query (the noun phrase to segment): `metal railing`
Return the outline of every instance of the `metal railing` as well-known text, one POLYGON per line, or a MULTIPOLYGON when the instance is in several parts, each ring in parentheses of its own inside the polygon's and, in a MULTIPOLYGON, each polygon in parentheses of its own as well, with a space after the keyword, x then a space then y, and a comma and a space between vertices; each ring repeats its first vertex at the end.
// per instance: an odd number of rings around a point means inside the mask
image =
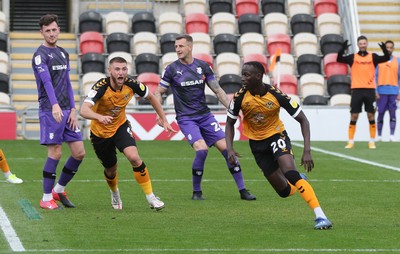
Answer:
POLYGON ((357 4, 357 0, 339 0, 338 3, 339 10, 339 14, 342 19, 343 29, 344 33, 343 34, 344 39, 349 41, 351 45, 349 49, 349 53, 356 53, 358 50, 357 43, 357 39, 360 34, 360 29, 358 15, 357 4))

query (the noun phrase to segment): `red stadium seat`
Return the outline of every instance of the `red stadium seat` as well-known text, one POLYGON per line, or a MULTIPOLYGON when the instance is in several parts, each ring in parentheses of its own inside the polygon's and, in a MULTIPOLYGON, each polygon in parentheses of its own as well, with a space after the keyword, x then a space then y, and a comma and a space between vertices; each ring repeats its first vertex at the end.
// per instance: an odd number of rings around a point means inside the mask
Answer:
POLYGON ((88 31, 83 33, 80 35, 80 48, 81 54, 92 53, 97 53, 101 54, 104 53, 104 39, 101 33, 100 32, 92 31, 88 31))
POLYGON ((236 4, 235 5, 236 9, 236 13, 239 18, 242 14, 253 14, 258 15, 259 13, 259 9, 258 0, 236 0, 236 4))
POLYGON ((186 32, 188 34, 198 32, 204 33, 208 34, 209 23, 209 19, 207 15, 202 13, 191 13, 186 16, 185 22, 186 32))
POLYGON ((333 13, 338 14, 338 9, 337 0, 314 0, 314 11, 317 18, 320 14, 327 13, 333 13))
POLYGON ((285 34, 281 34, 277 33, 278 34, 273 34, 268 37, 267 46, 267 50, 269 54, 269 55, 273 55, 278 49, 279 48, 281 48, 281 53, 286 53, 290 54, 291 52, 291 39, 289 35, 285 34))
POLYGON ((214 67, 213 60, 213 58, 211 54, 203 53, 196 53, 198 54, 193 54, 193 57, 204 61, 210 65, 212 69, 214 67))
POLYGON ((137 80, 138 80, 147 86, 153 94, 155 92, 158 86, 160 81, 160 77, 158 74, 149 72, 144 72, 139 75, 138 74, 137 80))
MULTIPOLYGON (((296 75, 292 74, 281 74, 280 77, 280 84, 279 89, 285 93, 287 94, 291 94, 298 95, 298 86, 297 79, 296 75)), ((277 77, 274 77, 274 86, 277 87, 277 81, 278 81, 277 77)))
POLYGON ((262 54, 258 54, 254 53, 256 54, 250 54, 243 56, 243 63, 249 62, 251 61, 255 61, 260 62, 263 66, 266 74, 267 72, 268 74, 268 66, 267 61, 268 61, 266 56, 262 54))
POLYGON ((340 63, 336 61, 337 57, 337 53, 331 53, 324 56, 323 61, 324 71, 327 79, 333 75, 348 75, 348 65, 344 63, 340 63))

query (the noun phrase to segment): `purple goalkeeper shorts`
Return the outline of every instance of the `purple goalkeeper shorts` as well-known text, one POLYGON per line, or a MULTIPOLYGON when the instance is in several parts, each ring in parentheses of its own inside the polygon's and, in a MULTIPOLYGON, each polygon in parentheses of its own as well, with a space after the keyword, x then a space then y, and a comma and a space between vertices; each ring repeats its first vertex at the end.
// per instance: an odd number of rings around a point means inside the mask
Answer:
POLYGON ((62 110, 64 116, 61 123, 57 123, 53 117, 51 111, 43 112, 39 112, 40 128, 40 145, 49 145, 62 144, 63 142, 67 142, 82 141, 82 136, 79 128, 75 130, 71 129, 67 121, 70 114, 70 110, 62 110))
POLYGON ((182 132, 191 145, 202 138, 210 148, 213 145, 218 141, 225 138, 225 134, 223 130, 220 126, 218 122, 210 112, 209 114, 193 117, 183 117, 178 120, 178 124, 182 132))
POLYGON ((393 110, 394 112, 397 108, 397 95, 385 94, 380 94, 378 99, 377 102, 378 111, 379 113, 383 113, 387 110, 391 111, 393 110))

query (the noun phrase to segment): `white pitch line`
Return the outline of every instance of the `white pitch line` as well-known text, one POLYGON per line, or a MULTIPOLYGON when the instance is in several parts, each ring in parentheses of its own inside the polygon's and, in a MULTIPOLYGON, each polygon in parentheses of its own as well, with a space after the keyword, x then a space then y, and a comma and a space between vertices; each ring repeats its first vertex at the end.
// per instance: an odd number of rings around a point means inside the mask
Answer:
POLYGON ((4 234, 4 235, 12 250, 16 252, 22 252, 26 251, 11 224, 6 214, 2 208, 1 206, 0 208, 0 226, 4 234))
MULTIPOLYGON (((326 150, 314 147, 311 147, 312 150, 315 151, 327 154, 334 156, 351 160, 366 164, 375 166, 383 168, 389 169, 400 172, 400 168, 388 165, 375 162, 358 158, 354 157, 339 153, 333 152, 326 150)), ((292 142, 292 145, 299 147, 303 147, 303 144, 292 142)))

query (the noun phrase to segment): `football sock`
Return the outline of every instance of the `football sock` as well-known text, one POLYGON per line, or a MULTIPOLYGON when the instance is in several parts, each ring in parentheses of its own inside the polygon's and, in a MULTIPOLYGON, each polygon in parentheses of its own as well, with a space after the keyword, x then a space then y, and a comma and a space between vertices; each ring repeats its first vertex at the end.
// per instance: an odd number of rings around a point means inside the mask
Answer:
POLYGON ((353 141, 354 139, 355 134, 356 130, 356 123, 352 121, 351 120, 348 131, 348 135, 349 141, 353 141))
POLYGON ((51 193, 48 194, 44 193, 42 199, 42 200, 46 202, 52 200, 53 198, 51 193))
POLYGON ((70 156, 65 165, 63 169, 58 182, 61 186, 65 186, 71 181, 75 174, 78 169, 79 165, 81 164, 82 160, 77 160, 71 156, 70 156))
POLYGON ((114 177, 113 178, 109 178, 106 174, 104 170, 104 176, 107 183, 109 187, 112 192, 116 192, 118 189, 118 170, 116 173, 114 177))
POLYGON ((395 110, 391 111, 390 109, 389 113, 390 121, 390 135, 394 135, 395 134, 396 122, 396 114, 395 110))
POLYGON ((65 186, 63 186, 58 183, 54 186, 54 192, 59 193, 61 193, 65 191, 65 186))
POLYGON ((381 136, 382 134, 383 125, 384 113, 379 113, 377 119, 377 126, 378 136, 381 136))
POLYGON ((138 167, 137 168, 133 167, 134 175, 134 176, 136 180, 142 188, 145 194, 148 195, 152 194, 152 186, 150 178, 149 173, 146 166, 144 162, 142 162, 142 164, 138 167))
POLYGON ((51 194, 52 189, 53 189, 56 177, 56 169, 59 162, 59 160, 55 160, 49 157, 48 157, 44 166, 43 171, 43 193, 47 194, 51 194))
POLYGON ((371 120, 373 121, 369 121, 369 127, 370 137, 373 142, 376 136, 376 125, 375 120, 371 120))
POLYGON ((8 173, 10 171, 9 166, 7 162, 6 158, 1 148, 0 150, 0 167, 3 173, 8 173))
POLYGON ((296 193, 297 189, 297 188, 288 181, 288 185, 290 186, 290 192, 289 196, 290 196, 296 193))
POLYGON ((196 155, 193 161, 192 168, 192 181, 193 191, 201 191, 201 183, 204 170, 204 166, 206 158, 208 154, 208 150, 198 150, 197 152, 196 150, 196 155))
POLYGON ((319 203, 319 202, 311 185, 305 180, 303 179, 298 180, 295 185, 299 192, 301 196, 308 204, 311 209, 315 209, 315 208, 320 206, 319 203))
POLYGON ((226 163, 236 183, 238 190, 246 189, 245 188, 242 172, 241 169, 239 162, 235 165, 230 164, 228 158, 228 154, 227 150, 225 150, 221 152, 226 161, 226 163))
POLYGON ((321 218, 325 219, 327 218, 322 209, 320 208, 322 207, 316 207, 315 209, 314 207, 314 211, 316 218, 321 218))

